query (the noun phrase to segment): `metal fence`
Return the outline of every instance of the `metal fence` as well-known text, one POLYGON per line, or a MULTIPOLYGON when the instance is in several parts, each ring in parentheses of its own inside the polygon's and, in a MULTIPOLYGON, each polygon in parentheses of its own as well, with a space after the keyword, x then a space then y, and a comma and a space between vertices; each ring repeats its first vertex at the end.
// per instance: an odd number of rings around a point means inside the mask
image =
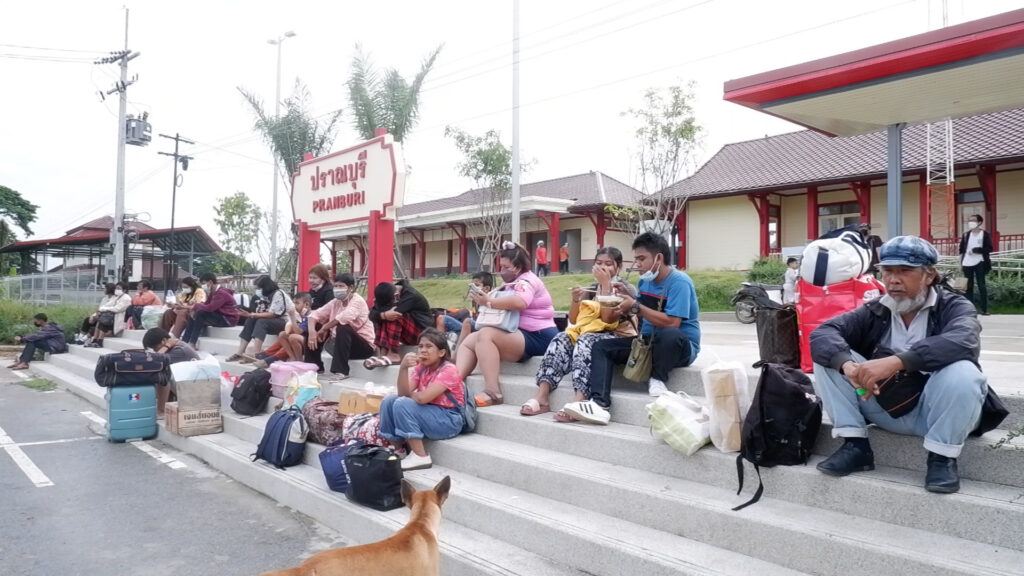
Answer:
POLYGON ((95 270, 87 270, 77 271, 73 270, 51 273, 45 273, 20 276, 0 277, 0 298, 38 305, 76 304, 87 305, 96 305, 104 294, 104 286, 95 282, 96 276, 95 270))

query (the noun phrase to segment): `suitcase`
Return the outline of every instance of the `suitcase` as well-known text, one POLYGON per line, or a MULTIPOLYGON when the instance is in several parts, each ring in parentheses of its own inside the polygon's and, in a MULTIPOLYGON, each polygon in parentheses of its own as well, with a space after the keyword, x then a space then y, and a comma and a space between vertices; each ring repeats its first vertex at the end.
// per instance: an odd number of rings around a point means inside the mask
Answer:
POLYGON ((157 421, 156 396, 155 385, 143 385, 141 386, 120 386, 107 389, 105 397, 107 401, 108 413, 108 421, 107 425, 108 441, 113 442, 122 442, 133 439, 147 439, 156 437, 158 433, 157 421))

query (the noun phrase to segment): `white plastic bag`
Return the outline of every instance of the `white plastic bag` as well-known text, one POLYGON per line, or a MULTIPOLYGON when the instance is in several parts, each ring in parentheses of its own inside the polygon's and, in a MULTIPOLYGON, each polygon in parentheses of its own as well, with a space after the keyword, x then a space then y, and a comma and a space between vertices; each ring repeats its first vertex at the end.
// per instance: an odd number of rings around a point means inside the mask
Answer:
POLYGON ((170 365, 172 376, 176 382, 182 382, 200 380, 217 379, 220 377, 222 370, 218 361, 213 355, 200 353, 200 360, 174 363, 170 365))
POLYGON ((723 362, 719 361, 700 371, 705 395, 709 408, 709 433, 711 442, 722 452, 736 452, 740 450, 742 422, 751 404, 752 394, 744 365, 738 362, 723 362))
POLYGON ((662 394, 653 402, 646 407, 652 435, 685 455, 690 456, 710 441, 708 410, 700 403, 683 392, 662 394))
POLYGON ((321 395, 321 386, 317 378, 317 372, 305 372, 292 375, 289 381, 288 389, 285 395, 283 409, 287 409, 294 405, 301 409, 308 401, 321 395))

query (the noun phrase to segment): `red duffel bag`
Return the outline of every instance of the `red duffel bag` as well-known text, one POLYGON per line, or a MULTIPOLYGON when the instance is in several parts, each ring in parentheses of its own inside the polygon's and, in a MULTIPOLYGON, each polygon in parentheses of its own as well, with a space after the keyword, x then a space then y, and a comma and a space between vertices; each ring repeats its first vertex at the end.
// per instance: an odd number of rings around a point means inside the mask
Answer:
POLYGON ((885 293, 884 285, 871 275, 864 275, 851 280, 824 286, 816 286, 799 278, 796 286, 801 358, 801 370, 806 373, 813 373, 813 362, 810 351, 809 338, 814 329, 830 319, 854 309, 866 302, 877 298, 885 293))

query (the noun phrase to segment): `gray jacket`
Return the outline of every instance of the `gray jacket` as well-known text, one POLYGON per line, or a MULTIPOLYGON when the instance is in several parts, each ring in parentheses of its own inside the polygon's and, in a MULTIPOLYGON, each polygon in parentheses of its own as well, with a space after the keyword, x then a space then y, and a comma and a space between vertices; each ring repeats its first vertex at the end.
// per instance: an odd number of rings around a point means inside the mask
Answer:
MULTIPOLYGON (((908 350, 897 355, 903 362, 906 371, 933 372, 957 361, 966 360, 978 365, 981 326, 974 306, 963 296, 938 288, 936 305, 930 310, 925 338, 913 344, 908 350)), ((886 341, 891 328, 892 312, 876 299, 854 310, 836 317, 819 326, 810 336, 811 355, 815 363, 839 370, 845 362, 852 360, 851 349, 868 359, 875 357, 877 348, 886 341)))

